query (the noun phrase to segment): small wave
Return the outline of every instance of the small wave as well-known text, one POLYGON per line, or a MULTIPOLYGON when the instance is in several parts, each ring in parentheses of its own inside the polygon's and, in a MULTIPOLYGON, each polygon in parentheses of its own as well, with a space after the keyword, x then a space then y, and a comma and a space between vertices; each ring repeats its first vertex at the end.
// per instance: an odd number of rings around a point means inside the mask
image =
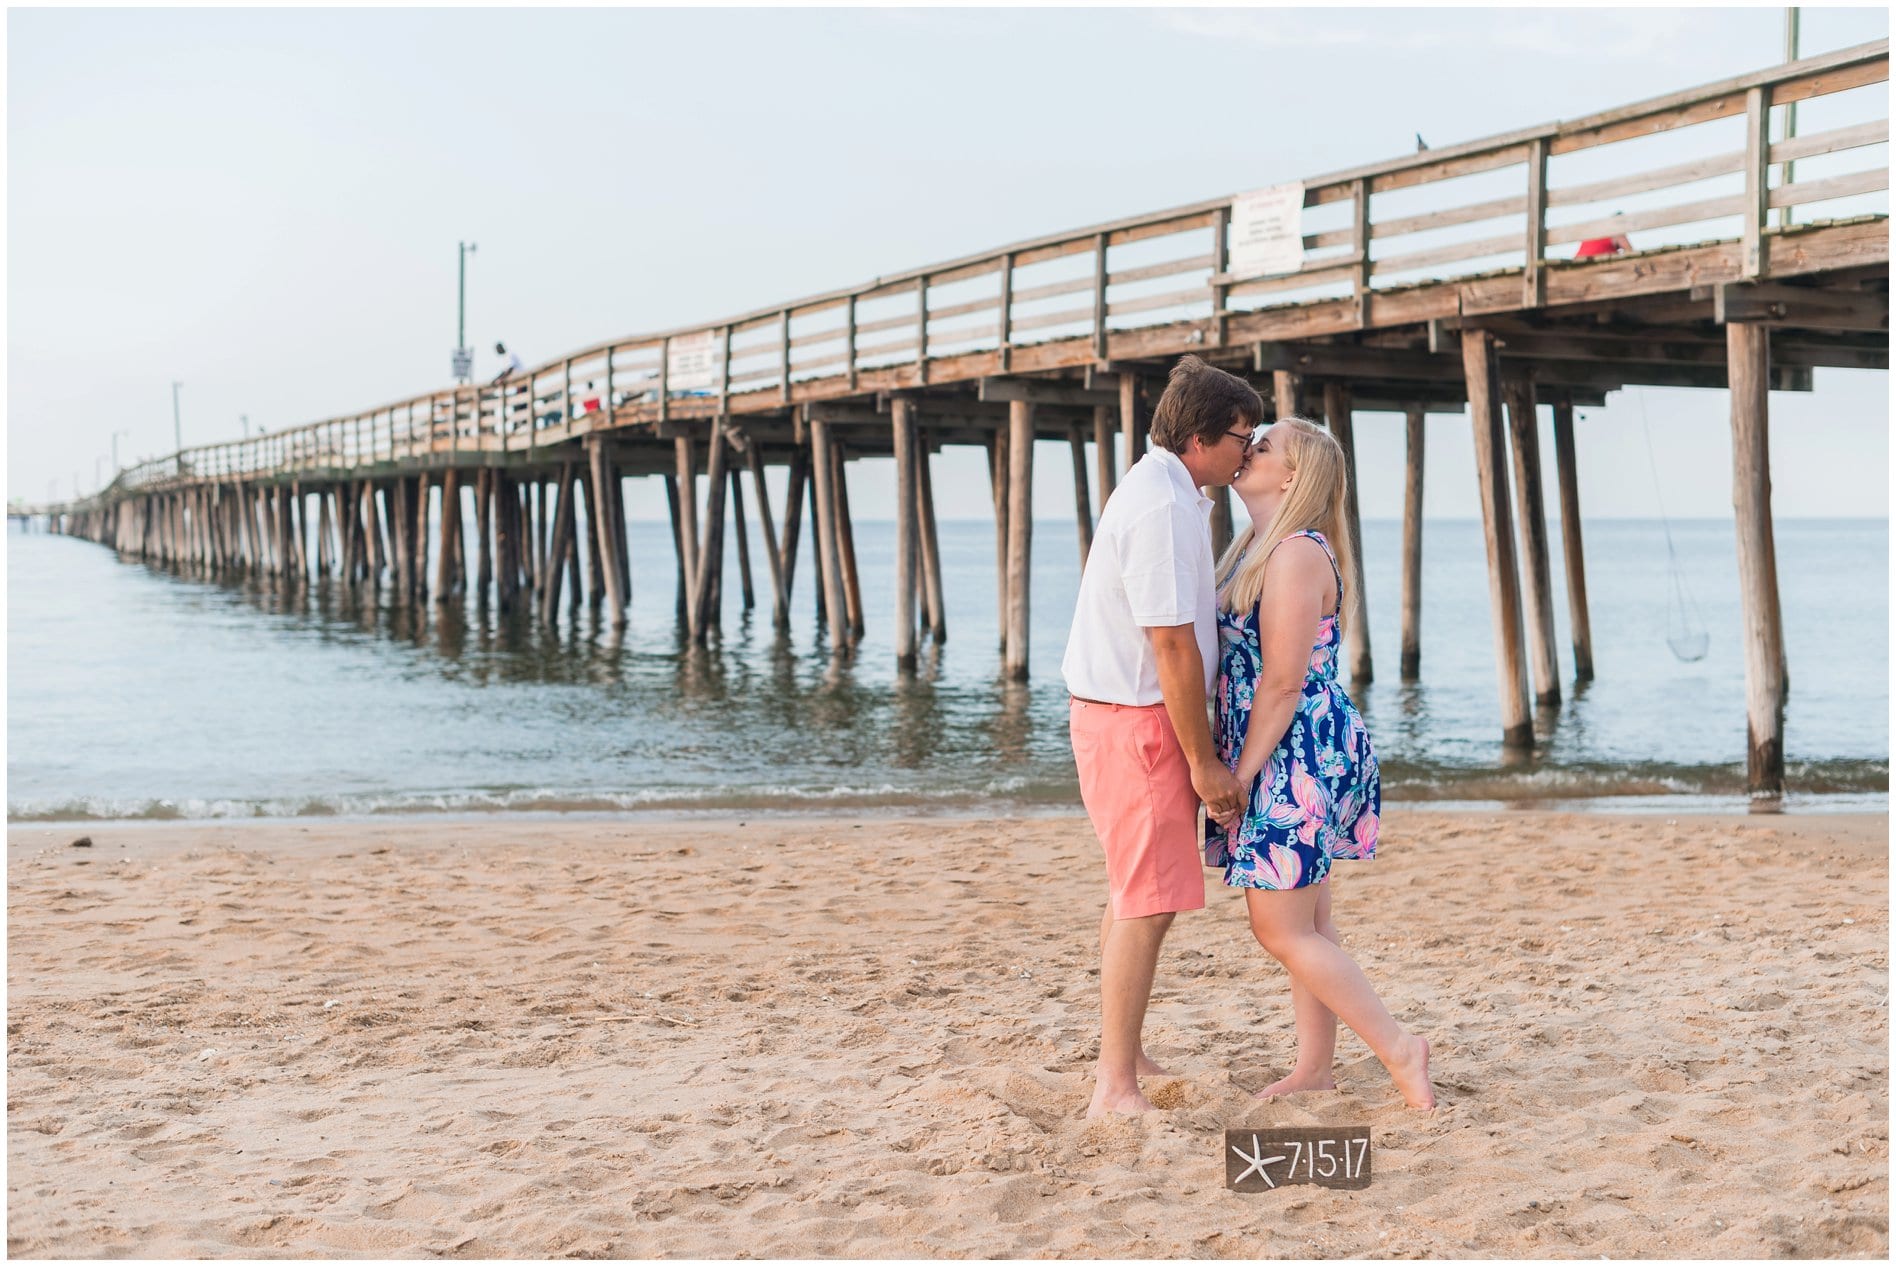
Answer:
POLYGON ((656 788, 625 792, 540 788, 530 789, 439 791, 257 799, 213 798, 89 798, 17 802, 8 807, 11 822, 126 821, 187 821, 321 817, 363 817, 463 813, 606 813, 635 811, 834 810, 906 807, 956 807, 989 804, 1058 805, 1077 800, 1077 792, 1062 785, 1006 777, 977 788, 918 788, 896 785, 811 787, 751 785, 740 788, 656 788))
MULTIPOLYGON (((816 786, 753 784, 736 787, 651 787, 627 791, 562 788, 439 790, 262 798, 76 798, 15 801, 8 808, 10 822, 181 821, 503 813, 604 814, 633 812, 702 813, 768 810, 807 813, 860 810, 1043 812, 1080 812, 1078 786, 1068 778, 1011 776, 975 785, 923 787, 893 783, 816 786)), ((1384 765, 1383 794, 1392 803, 1597 801, 1622 804, 1695 800, 1742 801, 1747 791, 1743 765, 1691 766, 1605 763, 1543 766, 1519 769, 1419 767, 1393 761, 1384 765)), ((1858 807, 1888 800, 1888 762, 1864 759, 1787 763, 1786 794, 1858 807)))

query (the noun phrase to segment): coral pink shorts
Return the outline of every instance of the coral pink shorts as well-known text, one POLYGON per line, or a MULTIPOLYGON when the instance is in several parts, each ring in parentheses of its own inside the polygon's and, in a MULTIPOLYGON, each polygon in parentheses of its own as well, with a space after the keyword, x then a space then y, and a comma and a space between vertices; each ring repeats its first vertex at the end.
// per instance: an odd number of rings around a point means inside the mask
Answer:
POLYGON ((1070 705, 1070 731, 1082 796, 1105 856, 1113 917, 1123 919, 1204 908, 1205 892, 1199 845, 1198 798, 1191 784, 1189 767, 1163 704, 1141 707, 1100 703, 1074 698, 1070 705))

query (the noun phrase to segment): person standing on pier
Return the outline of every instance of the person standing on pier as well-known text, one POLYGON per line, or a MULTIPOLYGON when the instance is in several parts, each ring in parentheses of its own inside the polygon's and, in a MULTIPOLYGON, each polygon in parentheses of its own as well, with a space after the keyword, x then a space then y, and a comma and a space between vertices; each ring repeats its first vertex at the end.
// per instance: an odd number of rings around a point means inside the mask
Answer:
POLYGON ((1384 1064, 1411 1108, 1433 1108, 1428 1042, 1397 1024, 1356 962, 1343 949, 1330 911, 1334 860, 1374 858, 1381 808, 1379 766, 1363 719, 1337 679, 1346 574, 1333 551, 1352 548, 1345 524, 1347 469, 1343 450, 1332 434, 1312 421, 1286 416, 1259 436, 1233 484, 1252 521, 1219 562, 1218 619, 1221 648, 1216 696, 1216 749, 1246 792, 1243 813, 1206 826, 1205 864, 1224 869, 1224 884, 1244 890, 1252 934, 1290 974, 1297 1038, 1297 1062, 1290 1074, 1258 1092, 1259 1097, 1335 1088, 1332 1070, 1338 1017, 1350 1025, 1384 1064))
POLYGON ((1153 448, 1126 472, 1100 516, 1083 574, 1062 673, 1071 694, 1070 729, 1082 798, 1104 852, 1109 894, 1100 929, 1101 1043, 1089 1116, 1152 1111, 1137 1078, 1167 1073, 1143 1050, 1142 1029, 1162 941, 1177 912, 1204 908, 1206 892, 1198 852, 1198 805, 1220 820, 1241 811, 1244 791, 1216 752, 1207 717, 1217 643, 1209 500, 1199 488, 1229 486, 1243 461, 1264 405, 1250 384, 1187 354, 1175 366, 1149 425, 1153 448))

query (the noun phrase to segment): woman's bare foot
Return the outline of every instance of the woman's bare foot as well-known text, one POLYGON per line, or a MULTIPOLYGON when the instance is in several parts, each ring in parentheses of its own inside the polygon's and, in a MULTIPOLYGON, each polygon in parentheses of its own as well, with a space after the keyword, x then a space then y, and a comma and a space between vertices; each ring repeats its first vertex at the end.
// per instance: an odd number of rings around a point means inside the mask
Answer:
POLYGON ((1388 1066, 1392 1077, 1410 1108, 1433 1110, 1436 1102, 1429 1074, 1430 1045, 1427 1040, 1417 1035, 1404 1035, 1400 1052, 1394 1064, 1388 1066))
POLYGON ((1294 1070, 1291 1074, 1255 1093, 1255 1098, 1266 1099, 1281 1095, 1317 1090, 1333 1090, 1337 1087, 1333 1078, 1328 1076, 1306 1075, 1294 1070))
POLYGON ((1096 1089, 1085 1115, 1088 1119, 1112 1115, 1135 1115, 1157 1110, 1136 1087, 1130 1092, 1109 1093, 1103 1085, 1096 1085, 1096 1089))
POLYGON ((1175 1075, 1141 1051, 1135 1063, 1135 1071, 1138 1076, 1155 1076, 1170 1077, 1175 1075))

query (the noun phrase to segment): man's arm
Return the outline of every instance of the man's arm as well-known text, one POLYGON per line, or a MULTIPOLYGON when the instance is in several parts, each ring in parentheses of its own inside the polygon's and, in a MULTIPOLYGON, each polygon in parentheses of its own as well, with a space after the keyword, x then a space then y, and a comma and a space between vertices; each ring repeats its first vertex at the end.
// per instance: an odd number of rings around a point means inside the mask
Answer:
POLYGON ((1204 687, 1204 667, 1192 623, 1146 628, 1153 644, 1162 694, 1168 715, 1190 768, 1193 787, 1214 821, 1223 822, 1243 811, 1246 791, 1218 757, 1210 731, 1204 687))

